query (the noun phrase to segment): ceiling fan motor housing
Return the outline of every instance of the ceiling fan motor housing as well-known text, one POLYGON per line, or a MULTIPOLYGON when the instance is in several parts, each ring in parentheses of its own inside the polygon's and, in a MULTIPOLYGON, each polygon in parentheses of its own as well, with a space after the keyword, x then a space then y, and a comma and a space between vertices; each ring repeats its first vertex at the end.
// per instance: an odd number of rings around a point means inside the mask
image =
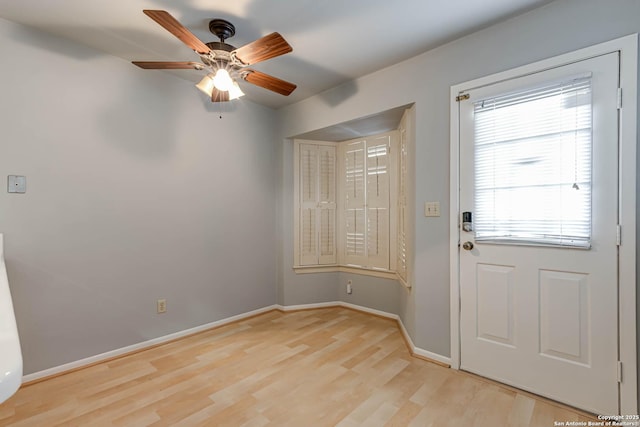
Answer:
POLYGON ((223 43, 227 39, 235 35, 235 26, 229 22, 223 19, 212 19, 209 24, 209 28, 210 32, 217 36, 223 43))
POLYGON ((223 19, 214 19, 209 22, 209 30, 221 40, 218 42, 212 42, 206 43, 213 53, 215 60, 211 62, 210 57, 202 57, 204 62, 216 68, 227 68, 232 59, 230 53, 236 49, 235 47, 229 44, 225 43, 225 40, 235 35, 235 28, 233 24, 223 19))

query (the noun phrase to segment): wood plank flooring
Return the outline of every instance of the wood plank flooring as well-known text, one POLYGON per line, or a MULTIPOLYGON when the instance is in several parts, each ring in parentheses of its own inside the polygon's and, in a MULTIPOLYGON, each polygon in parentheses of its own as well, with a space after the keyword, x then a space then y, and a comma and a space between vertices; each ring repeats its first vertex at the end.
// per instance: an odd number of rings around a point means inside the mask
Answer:
POLYGON ((411 356, 394 321, 343 308, 331 308, 285 313, 274 311, 175 341, 167 344, 24 387, 0 407, 0 426, 341 426, 434 426, 488 426, 549 427, 556 421, 588 421, 592 418, 564 406, 411 356))

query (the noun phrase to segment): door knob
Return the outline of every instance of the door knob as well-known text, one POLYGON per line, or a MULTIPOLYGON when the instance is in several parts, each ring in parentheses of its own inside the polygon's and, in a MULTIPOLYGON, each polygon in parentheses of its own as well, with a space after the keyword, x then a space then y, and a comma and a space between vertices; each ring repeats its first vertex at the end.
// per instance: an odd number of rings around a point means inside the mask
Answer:
POLYGON ((468 241, 466 242, 464 242, 462 246, 464 248, 462 249, 468 250, 468 251, 473 249, 474 248, 474 244, 472 242, 468 241))

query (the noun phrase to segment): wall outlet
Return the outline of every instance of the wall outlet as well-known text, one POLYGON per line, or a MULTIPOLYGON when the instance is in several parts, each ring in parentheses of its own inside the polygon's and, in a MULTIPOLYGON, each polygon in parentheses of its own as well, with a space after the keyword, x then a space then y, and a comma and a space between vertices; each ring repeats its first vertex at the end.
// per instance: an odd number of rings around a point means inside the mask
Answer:
POLYGON ((158 299, 157 302, 157 313, 165 313, 166 311, 166 299, 158 299))
POLYGON ((348 280, 347 284, 346 289, 347 294, 352 294, 352 280, 348 280))

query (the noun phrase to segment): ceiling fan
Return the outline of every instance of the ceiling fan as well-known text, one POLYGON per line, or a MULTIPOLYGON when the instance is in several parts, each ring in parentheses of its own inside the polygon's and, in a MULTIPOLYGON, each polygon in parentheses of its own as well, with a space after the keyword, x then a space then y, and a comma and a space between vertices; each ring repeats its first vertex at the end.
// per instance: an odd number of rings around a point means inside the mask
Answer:
POLYGON ((209 24, 209 30, 221 41, 205 43, 201 41, 169 13, 162 10, 143 10, 144 13, 196 52, 200 57, 203 63, 190 61, 174 62, 150 61, 133 61, 132 63, 143 69, 187 69, 204 70, 209 73, 196 86, 210 97, 212 102, 225 102, 244 95, 235 80, 239 78, 247 82, 283 95, 288 96, 296 89, 296 85, 247 67, 254 64, 291 52, 293 49, 279 33, 275 32, 239 48, 224 42, 235 34, 235 26, 224 19, 213 19, 209 24))

